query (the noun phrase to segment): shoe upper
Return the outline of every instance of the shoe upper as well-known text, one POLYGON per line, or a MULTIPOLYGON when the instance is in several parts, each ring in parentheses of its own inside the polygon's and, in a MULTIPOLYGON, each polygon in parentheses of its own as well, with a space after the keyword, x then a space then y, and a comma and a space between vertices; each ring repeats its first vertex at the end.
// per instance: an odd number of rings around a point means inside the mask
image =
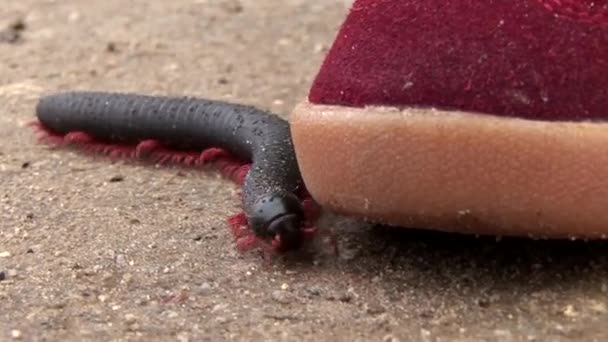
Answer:
POLYGON ((322 65, 309 93, 311 103, 350 106, 384 105, 401 107, 420 106, 544 120, 602 120, 608 118, 608 0, 356 0, 322 65))

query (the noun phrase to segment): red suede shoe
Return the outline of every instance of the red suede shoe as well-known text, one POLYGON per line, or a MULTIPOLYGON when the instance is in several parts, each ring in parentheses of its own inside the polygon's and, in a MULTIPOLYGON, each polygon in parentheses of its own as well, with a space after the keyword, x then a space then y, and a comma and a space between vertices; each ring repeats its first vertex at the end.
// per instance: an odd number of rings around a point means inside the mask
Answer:
POLYGON ((608 0, 358 0, 354 4, 315 80, 307 101, 298 105, 292 116, 292 133, 301 170, 309 191, 320 204, 341 213, 358 216, 374 221, 404 226, 483 234, 605 238, 608 229, 608 0))

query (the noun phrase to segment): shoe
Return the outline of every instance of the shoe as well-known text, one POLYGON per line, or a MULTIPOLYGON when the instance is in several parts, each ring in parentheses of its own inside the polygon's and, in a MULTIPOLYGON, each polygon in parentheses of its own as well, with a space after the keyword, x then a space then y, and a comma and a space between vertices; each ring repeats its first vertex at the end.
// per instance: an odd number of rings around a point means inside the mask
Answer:
POLYGON ((306 185, 313 198, 323 206, 336 212, 386 224, 466 233, 557 238, 605 238, 608 233, 608 51, 608 2, 592 0, 500 0, 482 1, 460 0, 356 0, 353 5, 315 79, 307 99, 296 107, 291 118, 291 128, 299 164, 306 185))

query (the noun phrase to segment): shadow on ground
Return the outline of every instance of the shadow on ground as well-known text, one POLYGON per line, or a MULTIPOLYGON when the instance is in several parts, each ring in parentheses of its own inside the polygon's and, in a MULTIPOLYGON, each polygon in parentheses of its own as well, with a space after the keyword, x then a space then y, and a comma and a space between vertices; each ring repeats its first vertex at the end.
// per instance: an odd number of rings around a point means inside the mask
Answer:
MULTIPOLYGON (((478 304, 483 307, 500 298, 514 302, 519 301, 518 294, 527 294, 520 301, 528 300, 527 295, 535 293, 549 293, 555 290, 567 294, 569 290, 582 289, 606 292, 606 283, 601 280, 608 276, 608 241, 562 240, 537 240, 511 237, 497 238, 375 225, 366 225, 349 220, 348 223, 342 223, 335 233, 339 243, 339 262, 328 267, 371 279, 383 273, 379 283, 396 299, 401 298, 403 292, 407 290, 434 296, 470 293, 480 297, 478 304)), ((288 258, 286 267, 293 267, 295 263, 302 265, 302 254, 288 258)))

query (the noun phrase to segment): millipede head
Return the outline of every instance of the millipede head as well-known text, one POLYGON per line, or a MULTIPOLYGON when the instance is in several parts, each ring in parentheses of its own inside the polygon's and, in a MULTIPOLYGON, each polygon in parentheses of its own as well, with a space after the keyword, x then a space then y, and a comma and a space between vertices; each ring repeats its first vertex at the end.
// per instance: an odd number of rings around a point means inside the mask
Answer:
POLYGON ((302 228, 304 221, 304 213, 300 200, 294 195, 284 194, 282 195, 270 195, 260 198, 253 204, 252 209, 248 216, 248 220, 252 229, 257 236, 265 240, 278 241, 282 249, 291 249, 299 247, 303 239, 303 233, 302 228))

